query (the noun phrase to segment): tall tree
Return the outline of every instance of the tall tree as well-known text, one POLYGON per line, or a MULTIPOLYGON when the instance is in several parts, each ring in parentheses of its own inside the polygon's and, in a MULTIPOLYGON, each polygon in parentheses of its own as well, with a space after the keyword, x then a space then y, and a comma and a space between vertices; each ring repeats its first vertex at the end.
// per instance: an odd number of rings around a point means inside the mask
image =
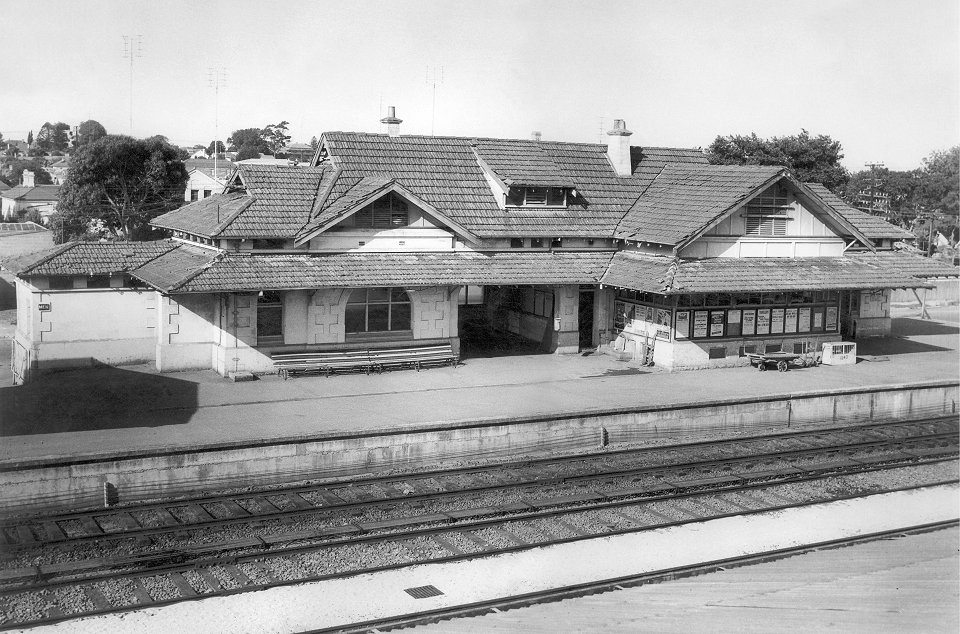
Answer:
POLYGON ((53 218, 56 230, 54 234, 66 240, 77 238, 92 221, 99 220, 116 238, 137 240, 149 237, 149 220, 181 205, 187 173, 177 148, 159 136, 141 139, 118 135, 109 135, 94 142, 81 146, 71 160, 71 169, 61 189, 57 212, 53 218))
POLYGON ((68 131, 70 130, 70 126, 63 122, 57 122, 53 127, 51 134, 51 150, 54 152, 62 152, 68 149, 69 145, 69 138, 68 131))
POLYGON ((843 157, 841 144, 827 135, 812 136, 804 129, 797 135, 761 139, 754 132, 747 136, 741 135, 718 136, 708 148, 708 157, 711 163, 718 164, 762 165, 781 165, 791 170, 800 181, 807 182, 817 182, 840 194, 849 179, 849 175, 839 162, 843 157))
POLYGON ((291 137, 286 133, 290 123, 284 120, 279 123, 266 126, 263 130, 263 137, 270 149, 272 154, 277 154, 281 149, 287 145, 291 137))
POLYGON ((87 120, 78 125, 77 133, 74 142, 74 148, 78 147, 95 141, 106 136, 107 132, 103 125, 95 120, 87 120))
POLYGON ((227 142, 231 151, 237 151, 245 145, 252 145, 259 148, 260 147, 266 149, 267 145, 263 139, 263 130, 260 128, 247 128, 235 130, 228 138, 227 142))
POLYGON ((955 146, 945 151, 935 151, 923 160, 923 165, 920 171, 920 188, 918 202, 925 211, 937 211, 943 214, 956 217, 960 214, 960 156, 960 146, 955 146))
POLYGON ((221 141, 217 140, 215 141, 211 141, 209 145, 207 146, 205 151, 209 156, 213 156, 214 154, 218 154, 222 156, 226 149, 224 143, 221 141))
POLYGON ((34 137, 33 132, 31 129, 28 133, 28 134, 26 142, 27 142, 28 146, 32 145, 34 141, 34 137))
POLYGON ((49 122, 45 122, 40 128, 36 138, 36 148, 44 153, 52 151, 53 143, 53 134, 54 126, 49 122))

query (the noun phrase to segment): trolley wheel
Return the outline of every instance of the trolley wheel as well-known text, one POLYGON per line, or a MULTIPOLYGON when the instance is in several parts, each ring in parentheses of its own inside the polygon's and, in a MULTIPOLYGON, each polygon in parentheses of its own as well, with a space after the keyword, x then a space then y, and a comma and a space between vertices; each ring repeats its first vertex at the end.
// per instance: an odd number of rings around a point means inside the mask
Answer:
POLYGON ((761 373, 767 370, 766 363, 761 360, 758 364, 758 369, 761 373))
POLYGON ((777 362, 777 368, 779 372, 785 372, 789 370, 787 361, 783 360, 777 362))

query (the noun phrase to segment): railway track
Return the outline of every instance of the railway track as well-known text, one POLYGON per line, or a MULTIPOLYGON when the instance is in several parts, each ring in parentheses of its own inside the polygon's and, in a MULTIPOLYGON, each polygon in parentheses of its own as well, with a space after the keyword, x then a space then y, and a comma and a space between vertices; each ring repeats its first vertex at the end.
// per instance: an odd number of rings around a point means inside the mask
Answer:
MULTIPOLYGON (((739 514, 760 512, 875 492, 894 465, 928 465, 927 485, 956 481, 955 456, 957 452, 957 421, 948 420, 829 430, 777 439, 752 439, 750 456, 728 443, 710 443, 678 450, 714 454, 705 459, 677 463, 678 449, 627 451, 584 458, 538 461, 485 480, 477 469, 457 472, 474 485, 455 489, 437 473, 426 478, 437 491, 422 494, 415 489, 368 499, 320 496, 328 506, 271 511, 267 518, 225 518, 117 534, 16 542, 15 562, 44 561, 32 566, 8 566, 0 571, 0 627, 7 628, 345 575, 427 561, 449 560, 739 514), (90 557, 87 551, 104 541, 116 548, 105 556, 90 557), (202 531, 234 529, 232 540, 218 533, 198 538, 202 531), (262 532, 264 519, 284 529, 262 532), (768 443, 767 453, 757 454, 758 443, 768 443), (385 504, 400 512, 384 513, 385 504)), ((387 482, 409 482, 410 477, 367 481, 362 485, 387 491, 387 482)), ((29 528, 65 519, 37 519, 29 528)), ((23 532, 4 527, 7 534, 23 532)), ((332 490, 312 487, 311 492, 332 490)))

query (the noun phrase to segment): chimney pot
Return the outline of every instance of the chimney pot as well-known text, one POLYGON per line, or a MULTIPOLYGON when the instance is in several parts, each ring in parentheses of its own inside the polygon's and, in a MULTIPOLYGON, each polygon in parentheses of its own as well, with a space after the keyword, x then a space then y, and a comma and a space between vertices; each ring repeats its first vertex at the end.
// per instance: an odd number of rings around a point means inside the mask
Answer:
POLYGON ((388 135, 392 137, 399 136, 399 125, 403 120, 396 118, 395 106, 388 106, 388 116, 381 119, 380 122, 387 125, 387 129, 388 135))
POLYGON ((35 187, 35 175, 33 171, 29 170, 23 170, 22 174, 21 181, 22 186, 29 187, 35 187))
POLYGON ((632 175, 631 149, 629 138, 632 134, 631 130, 626 129, 625 121, 621 119, 614 119, 613 129, 607 132, 607 155, 618 176, 628 176, 632 175))
POLYGON ((533 131, 531 135, 532 140, 537 142, 541 141, 542 135, 540 131, 533 131))

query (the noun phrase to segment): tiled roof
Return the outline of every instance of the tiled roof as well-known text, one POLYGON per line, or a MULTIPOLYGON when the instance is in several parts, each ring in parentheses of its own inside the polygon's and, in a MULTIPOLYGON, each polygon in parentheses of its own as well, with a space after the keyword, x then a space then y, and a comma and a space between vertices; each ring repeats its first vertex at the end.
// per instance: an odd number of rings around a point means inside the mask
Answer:
POLYGON ((690 166, 670 164, 663 168, 643 194, 631 207, 617 227, 615 237, 672 245, 677 244, 723 213, 744 200, 784 173, 783 167, 774 166, 741 166, 719 165, 690 166))
POLYGON ((150 223, 156 227, 186 232, 192 234, 208 237, 212 237, 216 235, 244 209, 252 203, 253 199, 244 193, 240 192, 232 192, 227 194, 211 196, 191 203, 153 219, 150 223))
POLYGON ((864 212, 849 205, 824 186, 817 183, 805 183, 813 192, 834 209, 870 240, 883 238, 904 239, 913 239, 915 235, 880 218, 864 212))
MULTIPOLYGON (((706 164, 706 158, 697 150, 678 150, 651 148, 633 148, 634 174, 629 177, 616 177, 603 145, 499 139, 479 139, 452 137, 390 136, 378 134, 330 132, 324 134, 325 148, 343 171, 324 204, 333 205, 363 178, 377 176, 392 178, 456 223, 481 237, 505 236, 610 236, 626 210, 667 162, 706 164), (534 147, 550 163, 546 172, 561 175, 563 184, 575 187, 580 195, 565 209, 500 209, 485 179, 473 147, 496 149, 504 164, 517 166, 534 155, 534 147)), ((529 175, 535 170, 529 168, 524 173, 529 175)), ((323 207, 314 217, 324 214, 323 207)))
POLYGON ((681 261, 673 280, 672 293, 709 292, 753 292, 792 290, 913 288, 927 286, 925 282, 908 274, 871 265, 847 257, 835 258, 717 258, 681 261))
POLYGON ((2 262, 3 267, 21 277, 44 275, 91 275, 124 272, 137 268, 149 261, 177 247, 179 244, 171 239, 151 242, 71 242, 41 251, 7 259, 2 262))
POLYGON ((281 165, 238 164, 239 174, 253 202, 246 208, 219 233, 220 237, 227 238, 261 237, 270 238, 294 237, 308 221, 318 190, 324 183, 324 177, 331 178, 333 171, 330 166, 304 167, 281 165))
POLYGON ((647 256, 622 250, 614 255, 608 268, 600 281, 604 284, 646 292, 663 293, 670 291, 673 275, 676 271, 678 261, 675 257, 647 256))
POLYGON ((33 187, 25 186, 19 186, 0 192, 0 196, 10 199, 32 201, 57 201, 60 188, 60 185, 38 185, 33 187))
POLYGON ((955 266, 944 260, 929 258, 917 253, 902 252, 898 251, 854 252, 848 251, 846 256, 861 263, 877 266, 890 270, 901 272, 919 278, 950 277, 960 277, 960 267, 955 266))
POLYGON ((464 285, 563 284, 598 283, 611 258, 612 252, 502 252, 489 254, 474 252, 450 252, 446 253, 351 253, 327 255, 257 255, 227 254, 208 266, 200 266, 198 272, 184 283, 158 287, 169 292, 203 292, 308 289, 332 287, 464 285))
POLYGON ((133 275, 156 288, 168 288, 180 285, 185 282, 222 255, 219 250, 181 244, 132 271, 133 275))
POLYGON ((497 176, 502 182, 509 186, 558 187, 571 188, 575 186, 569 176, 563 173, 548 153, 541 148, 539 142, 514 140, 500 141, 490 139, 478 141, 473 146, 477 154, 497 176))
POLYGON ((307 235, 323 225, 343 215, 374 194, 387 188, 394 183, 394 179, 384 176, 369 176, 356 181, 352 187, 344 192, 330 204, 323 205, 321 210, 307 225, 300 233, 301 236, 307 235))

